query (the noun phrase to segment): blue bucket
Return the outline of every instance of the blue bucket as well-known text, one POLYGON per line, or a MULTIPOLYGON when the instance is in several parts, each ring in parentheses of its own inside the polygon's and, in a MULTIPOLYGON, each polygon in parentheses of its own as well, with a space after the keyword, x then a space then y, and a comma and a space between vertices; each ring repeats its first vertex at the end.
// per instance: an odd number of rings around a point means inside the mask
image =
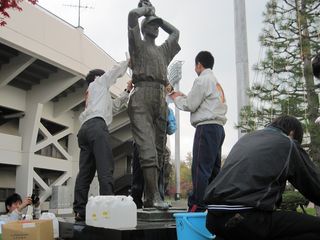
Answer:
POLYGON ((207 230, 206 225, 206 217, 207 213, 205 212, 188 212, 186 213, 175 213, 174 216, 176 220, 176 230, 177 232, 178 240, 204 240, 213 239, 216 237, 213 235, 207 230))

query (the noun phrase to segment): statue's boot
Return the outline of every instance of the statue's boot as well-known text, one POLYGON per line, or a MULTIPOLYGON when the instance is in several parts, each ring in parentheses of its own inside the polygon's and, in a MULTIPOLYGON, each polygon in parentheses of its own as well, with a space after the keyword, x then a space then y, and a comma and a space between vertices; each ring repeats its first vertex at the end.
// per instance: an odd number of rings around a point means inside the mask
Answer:
POLYGON ((155 167, 150 167, 146 168, 143 168, 144 181, 144 195, 145 199, 144 204, 144 208, 155 208, 159 210, 167 210, 169 209, 169 205, 165 202, 162 199, 159 192, 158 183, 158 169, 155 167))

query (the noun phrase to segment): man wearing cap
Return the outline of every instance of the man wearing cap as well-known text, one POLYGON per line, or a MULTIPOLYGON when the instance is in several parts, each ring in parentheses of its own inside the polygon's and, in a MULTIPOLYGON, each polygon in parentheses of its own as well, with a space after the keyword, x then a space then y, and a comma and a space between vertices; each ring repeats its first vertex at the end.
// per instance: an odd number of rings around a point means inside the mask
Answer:
POLYGON ((169 23, 155 15, 155 9, 149 1, 141 1, 138 8, 131 10, 128 17, 128 30, 129 48, 132 70, 132 80, 135 87, 129 100, 128 111, 131 122, 133 137, 138 149, 140 158, 140 162, 143 173, 145 185, 144 190, 144 208, 153 207, 164 210, 170 207, 161 199, 158 186, 159 171, 163 167, 164 157, 164 152, 166 141, 167 105, 165 100, 166 92, 170 92, 172 88, 167 79, 167 67, 175 55, 180 51, 180 47, 178 43, 179 35, 179 31, 169 23), (159 27, 169 34, 167 39, 162 45, 158 46, 154 43, 159 32, 159 27), (141 31, 143 35, 143 39, 141 39, 140 28, 138 19, 144 16, 141 26, 141 31))
POLYGON ((79 118, 81 126, 77 136, 80 150, 79 167, 79 172, 77 176, 75 184, 73 209, 75 213, 75 221, 85 221, 85 211, 90 185, 94 177, 96 170, 98 177, 100 195, 113 195, 113 175, 114 165, 108 127, 112 121, 112 113, 117 111, 127 102, 129 93, 132 87, 130 80, 126 90, 117 98, 112 100, 109 88, 115 83, 117 79, 125 74, 128 64, 127 60, 113 66, 111 70, 106 72, 100 69, 91 70, 86 77, 88 88, 85 94, 85 109, 81 114, 79 118))

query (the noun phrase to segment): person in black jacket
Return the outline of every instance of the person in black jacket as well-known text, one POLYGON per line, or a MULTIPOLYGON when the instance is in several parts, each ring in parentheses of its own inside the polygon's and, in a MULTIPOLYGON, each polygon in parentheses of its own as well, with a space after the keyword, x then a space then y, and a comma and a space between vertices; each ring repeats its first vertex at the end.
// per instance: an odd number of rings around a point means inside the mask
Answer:
POLYGON ((301 123, 295 118, 291 116, 281 116, 274 120, 265 128, 246 135, 239 139, 232 149, 217 177, 210 183, 206 190, 205 201, 208 205, 207 221, 206 225, 209 231, 226 240, 230 239, 270 240, 274 239, 307 240, 320 239, 320 218, 291 211, 275 210, 280 206, 282 193, 284 192, 287 180, 309 200, 318 205, 320 204, 320 173, 300 144, 303 138, 303 129, 301 123))

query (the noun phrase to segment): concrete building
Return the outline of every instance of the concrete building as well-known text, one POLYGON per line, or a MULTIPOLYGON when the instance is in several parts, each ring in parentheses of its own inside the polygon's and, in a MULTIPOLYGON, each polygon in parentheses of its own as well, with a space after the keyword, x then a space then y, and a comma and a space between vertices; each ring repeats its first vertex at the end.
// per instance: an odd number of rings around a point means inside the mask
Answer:
MULTIPOLYGON (((86 87, 84 77, 90 69, 95 68, 109 69, 115 62, 110 56, 86 36, 81 29, 72 26, 39 6, 23 3, 23 11, 10 12, 10 16, 5 27, 0 27, 0 203, 11 192, 16 191, 23 196, 30 195, 34 190, 38 191, 42 202, 47 201, 52 193, 52 187, 64 185, 68 186, 72 192, 76 175, 78 171, 78 162, 79 152, 76 135, 79 128, 79 122, 78 117, 84 107, 84 94, 86 87)), ((126 109, 114 115, 114 120, 109 129, 112 137, 112 145, 114 157, 116 163, 114 176, 116 181, 116 191, 120 192, 127 187, 130 172, 131 132, 126 109)), ((112 87, 111 91, 114 97, 124 90, 130 76, 126 75, 118 81, 116 85, 112 87)), ((97 186, 93 185, 92 191, 97 193, 97 186)), ((3 203, 0 207, 0 212, 4 210, 3 203)))

